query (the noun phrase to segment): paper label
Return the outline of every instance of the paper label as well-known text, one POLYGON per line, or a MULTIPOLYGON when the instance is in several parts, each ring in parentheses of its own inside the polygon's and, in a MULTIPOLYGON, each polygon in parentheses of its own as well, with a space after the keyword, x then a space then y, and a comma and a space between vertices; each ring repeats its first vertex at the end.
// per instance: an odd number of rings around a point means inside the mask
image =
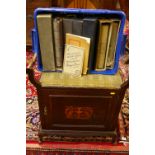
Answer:
POLYGON ((85 49, 81 48, 71 45, 66 45, 65 50, 64 63, 63 68, 63 72, 74 76, 81 76, 82 72, 84 57, 84 50, 85 49))

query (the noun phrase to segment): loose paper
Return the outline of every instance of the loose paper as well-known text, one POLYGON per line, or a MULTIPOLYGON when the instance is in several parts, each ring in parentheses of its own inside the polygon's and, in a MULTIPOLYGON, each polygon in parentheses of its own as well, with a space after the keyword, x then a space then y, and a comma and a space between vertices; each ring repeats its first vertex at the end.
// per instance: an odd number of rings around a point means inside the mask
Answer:
POLYGON ((76 46, 70 45, 66 45, 65 48, 65 54, 64 59, 63 72, 67 74, 69 74, 73 76, 81 76, 82 72, 84 57, 84 49, 76 46))

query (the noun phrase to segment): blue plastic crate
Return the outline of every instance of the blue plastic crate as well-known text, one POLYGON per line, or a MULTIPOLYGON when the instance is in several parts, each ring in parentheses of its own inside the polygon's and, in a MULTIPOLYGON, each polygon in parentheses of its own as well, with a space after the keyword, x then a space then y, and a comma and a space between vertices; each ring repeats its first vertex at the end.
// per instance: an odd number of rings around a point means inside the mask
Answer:
POLYGON ((126 42, 127 38, 127 34, 123 34, 123 37, 121 45, 121 50, 120 55, 123 56, 125 52, 126 42))
POLYGON ((77 9, 55 8, 37 8, 34 12, 34 28, 32 31, 32 46, 33 52, 37 53, 38 70, 41 71, 43 71, 43 67, 42 65, 40 51, 38 33, 37 26, 37 22, 36 18, 38 14, 46 13, 59 14, 65 14, 63 15, 70 14, 75 14, 85 16, 83 15, 92 16, 98 16, 102 17, 107 16, 113 16, 116 18, 120 19, 121 21, 118 37, 116 49, 115 63, 113 69, 108 69, 104 71, 99 71, 91 70, 87 73, 90 74, 114 74, 117 72, 119 63, 119 59, 121 50, 121 43, 123 39, 123 31, 125 23, 125 21, 126 17, 124 12, 120 11, 113 10, 97 9, 77 9))

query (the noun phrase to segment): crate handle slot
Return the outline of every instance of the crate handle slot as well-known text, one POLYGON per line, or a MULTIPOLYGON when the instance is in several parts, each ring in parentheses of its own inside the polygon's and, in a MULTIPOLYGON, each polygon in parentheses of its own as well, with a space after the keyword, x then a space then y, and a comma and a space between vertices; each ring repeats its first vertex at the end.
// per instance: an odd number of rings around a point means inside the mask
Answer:
POLYGON ((36 45, 36 30, 34 29, 31 30, 32 42, 32 50, 35 54, 37 52, 36 45))

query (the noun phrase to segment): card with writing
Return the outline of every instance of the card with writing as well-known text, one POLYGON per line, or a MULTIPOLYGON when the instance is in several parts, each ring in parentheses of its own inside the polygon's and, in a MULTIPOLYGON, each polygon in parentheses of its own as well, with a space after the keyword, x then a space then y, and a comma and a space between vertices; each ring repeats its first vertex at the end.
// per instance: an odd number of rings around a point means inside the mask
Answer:
POLYGON ((73 76, 81 76, 82 72, 84 57, 84 49, 76 46, 70 45, 66 45, 65 48, 64 63, 63 68, 63 72, 67 74, 69 74, 73 76))

